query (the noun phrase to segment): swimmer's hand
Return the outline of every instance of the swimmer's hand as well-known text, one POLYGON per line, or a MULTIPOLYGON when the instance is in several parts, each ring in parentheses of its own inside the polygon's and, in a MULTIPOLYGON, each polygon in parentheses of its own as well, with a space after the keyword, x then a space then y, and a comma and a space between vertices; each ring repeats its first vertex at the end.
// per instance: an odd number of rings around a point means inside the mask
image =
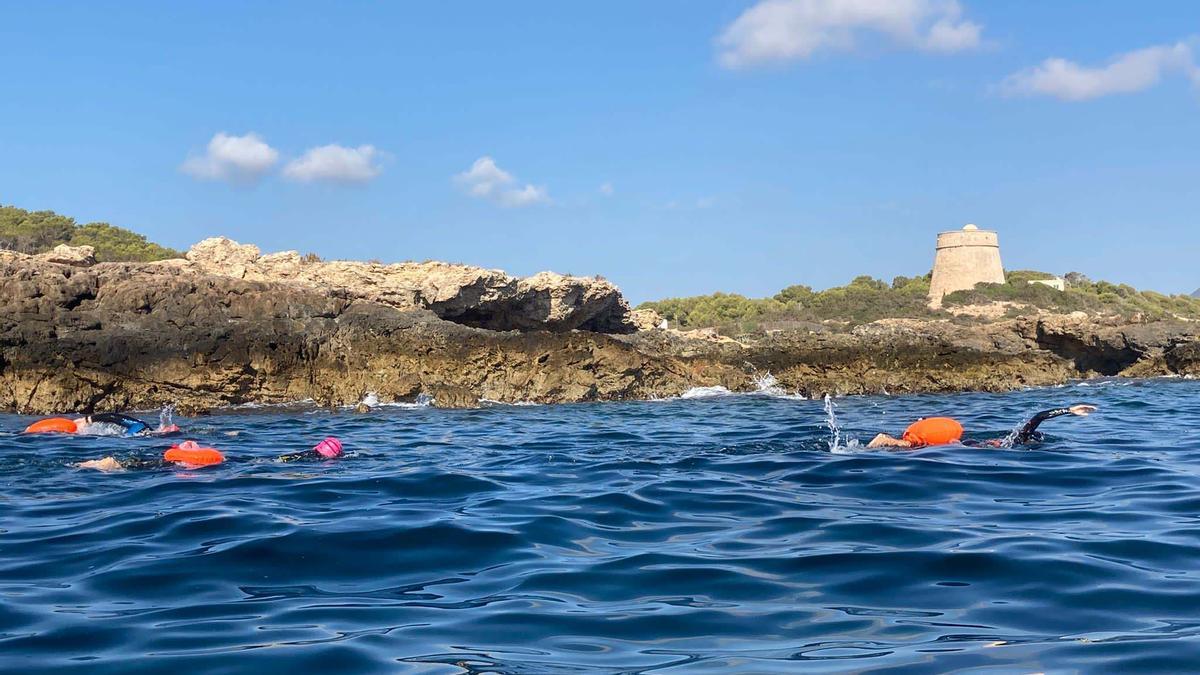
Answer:
POLYGON ((1071 414, 1079 416, 1087 416, 1094 412, 1098 409, 1097 406, 1082 404, 1072 406, 1068 409, 1071 414))
POLYGON ((123 471, 124 467, 112 456, 108 456, 101 459, 91 460, 78 463, 75 466, 82 469, 92 469, 106 472, 123 471))
POLYGON ((913 445, 908 441, 902 439, 898 439, 881 432, 868 443, 867 448, 872 449, 888 447, 896 447, 909 448, 913 445))

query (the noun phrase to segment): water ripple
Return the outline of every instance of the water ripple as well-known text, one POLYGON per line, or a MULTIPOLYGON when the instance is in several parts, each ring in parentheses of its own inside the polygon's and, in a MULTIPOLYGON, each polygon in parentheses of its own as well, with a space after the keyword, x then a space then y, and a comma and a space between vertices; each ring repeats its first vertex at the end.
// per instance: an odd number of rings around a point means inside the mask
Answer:
POLYGON ((161 453, 161 440, 20 436, 28 418, 0 415, 0 670, 15 672, 271 672, 289 670, 476 673, 711 672, 1192 671, 1200 653, 1200 382, 1177 380, 1080 385, 1007 394, 849 398, 837 400, 837 454, 822 403, 764 393, 615 404, 487 407, 464 411, 396 407, 360 415, 296 408, 235 410, 189 422, 189 434, 223 449, 232 461, 203 471, 150 470, 104 475, 71 467, 84 458, 161 453), (1050 421, 1041 447, 991 450, 952 447, 903 452, 870 451, 860 447, 877 431, 897 432, 913 417, 951 412, 965 421, 971 439, 1003 437, 1029 412, 1079 400, 1102 406, 1097 416, 1050 421), (336 462, 280 463, 273 460, 327 435, 342 437, 348 456, 336 462))

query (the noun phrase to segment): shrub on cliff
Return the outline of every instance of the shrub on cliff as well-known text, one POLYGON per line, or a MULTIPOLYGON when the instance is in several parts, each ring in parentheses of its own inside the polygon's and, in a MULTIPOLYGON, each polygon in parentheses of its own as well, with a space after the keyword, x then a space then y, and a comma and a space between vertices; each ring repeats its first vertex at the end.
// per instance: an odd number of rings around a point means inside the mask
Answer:
POLYGON ((61 244, 94 246, 97 261, 148 261, 182 257, 182 253, 148 241, 144 236, 106 223, 89 223, 81 226, 71 218, 48 211, 30 211, 10 206, 0 206, 0 247, 24 253, 35 254, 47 251, 61 244))
POLYGON ((942 303, 946 306, 980 304, 996 301, 1010 301, 1062 313, 1081 311, 1096 314, 1112 314, 1127 317, 1139 314, 1148 319, 1166 319, 1176 317, 1200 320, 1200 299, 1182 295, 1167 295, 1151 291, 1140 291, 1126 284, 1114 284, 1104 281, 1093 281, 1078 273, 1068 274, 1066 290, 1060 291, 1041 284, 1028 283, 1034 279, 1049 278, 1042 273, 1021 271, 1009 273, 1005 284, 979 284, 973 290, 955 292, 945 296, 942 303))
MULTIPOLYGON (((639 308, 653 309, 676 326, 683 328, 715 327, 726 333, 760 331, 767 323, 792 321, 810 322, 830 320, 855 325, 885 318, 953 318, 947 312, 929 309, 927 305, 931 275, 915 277, 896 277, 891 284, 866 276, 857 277, 846 285, 817 292, 804 285, 789 286, 770 298, 755 299, 724 293, 643 303, 639 308)), ((974 290, 951 293, 942 300, 945 306, 984 304, 1000 301, 1015 302, 1018 308, 1006 313, 1009 318, 1025 313, 1018 307, 1025 305, 1060 313, 1084 311, 1090 314, 1112 314, 1128 317, 1139 315, 1151 320, 1178 317, 1200 320, 1200 299, 1182 295, 1169 296, 1151 291, 1139 291, 1131 286, 1100 281, 1094 282, 1077 272, 1067 275, 1068 284, 1065 292, 1029 281, 1054 278, 1052 274, 1029 270, 1008 271, 1005 284, 978 284, 974 290)))
POLYGON ((88 245, 93 246, 98 261, 150 261, 171 258, 182 257, 182 253, 148 241, 145 236, 105 223, 91 223, 77 227, 70 242, 73 245, 88 245))
POLYGON ((716 293, 711 295, 669 299, 641 304, 639 309, 653 309, 674 325, 684 328, 716 327, 727 333, 760 330, 764 323, 791 321, 807 322, 832 320, 856 324, 892 317, 924 317, 934 315, 926 306, 929 283, 929 275, 922 277, 897 277, 891 284, 866 276, 857 277, 847 285, 817 292, 804 285, 789 286, 770 298, 753 299, 735 294, 716 293))

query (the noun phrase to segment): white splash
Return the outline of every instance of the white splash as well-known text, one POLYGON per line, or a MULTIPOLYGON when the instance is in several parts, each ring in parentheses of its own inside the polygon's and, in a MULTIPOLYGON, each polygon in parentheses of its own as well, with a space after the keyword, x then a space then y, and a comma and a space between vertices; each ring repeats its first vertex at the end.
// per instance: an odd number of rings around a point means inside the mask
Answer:
POLYGON ((826 394, 824 398, 824 410, 826 414, 826 425, 830 432, 829 447, 831 452, 837 452, 841 445, 841 431, 837 421, 835 411, 836 405, 833 400, 831 395, 826 394))
POLYGON ((315 405, 315 400, 311 398, 305 398, 292 401, 272 403, 248 402, 223 407, 222 409, 227 409, 240 410, 247 409, 251 410, 256 409, 262 409, 285 408, 302 406, 315 405))
POLYGON ((779 384, 776 378, 768 371, 761 375, 757 375, 753 378, 753 382, 756 388, 756 392, 763 395, 785 397, 789 395, 779 384))
POLYGON ((126 436, 126 429, 120 425, 100 422, 93 423, 86 423, 78 425, 76 433, 78 435, 110 437, 126 436))
POLYGON ((830 452, 834 454, 850 454, 861 446, 857 439, 848 439, 843 443, 841 431, 835 412, 837 406, 830 394, 824 394, 824 410, 826 414, 826 425, 830 434, 828 442, 830 452))
POLYGON ((173 404, 168 403, 163 406, 159 413, 159 429, 173 425, 173 416, 175 412, 175 408, 173 404))
POLYGON ((379 398, 377 392, 368 392, 363 398, 359 404, 354 405, 342 406, 343 409, 350 409, 354 408, 358 405, 365 405, 371 408, 400 408, 404 409, 423 408, 434 406, 435 398, 430 394, 423 392, 419 393, 413 402, 404 402, 400 401, 390 402, 382 402, 379 398))
POLYGON ((1026 421, 1023 420, 1013 427, 1011 431, 1000 441, 999 446, 1001 448, 1010 449, 1015 447, 1017 438, 1021 430, 1025 427, 1026 421))
POLYGON ((716 397, 729 395, 733 393, 728 388, 718 385, 707 387, 694 387, 684 392, 680 397, 682 399, 692 399, 716 397))

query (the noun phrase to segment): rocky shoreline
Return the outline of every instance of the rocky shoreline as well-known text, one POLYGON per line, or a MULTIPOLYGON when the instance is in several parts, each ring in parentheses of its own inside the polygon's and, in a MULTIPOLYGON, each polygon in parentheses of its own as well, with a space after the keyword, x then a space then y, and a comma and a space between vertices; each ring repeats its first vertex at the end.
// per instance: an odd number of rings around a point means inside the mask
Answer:
POLYGON ((648 328, 607 280, 544 273, 518 280, 499 271, 442 263, 381 264, 306 260, 292 252, 263 256, 253 247, 217 238, 194 246, 187 259, 147 263, 93 263, 85 246, 33 256, 0 251, 0 410, 41 413, 152 408, 171 401, 187 412, 246 403, 280 403, 311 399, 322 405, 353 405, 372 392, 382 401, 413 401, 425 394, 443 407, 474 407, 482 400, 549 403, 671 397, 697 386, 722 386, 735 391, 753 390, 762 374, 770 372, 782 389, 806 395, 1004 390, 1098 376, 1200 375, 1200 328, 1189 322, 1125 324, 1085 317, 1044 316, 966 325, 943 321, 884 320, 843 332, 790 330, 739 340, 648 328))

